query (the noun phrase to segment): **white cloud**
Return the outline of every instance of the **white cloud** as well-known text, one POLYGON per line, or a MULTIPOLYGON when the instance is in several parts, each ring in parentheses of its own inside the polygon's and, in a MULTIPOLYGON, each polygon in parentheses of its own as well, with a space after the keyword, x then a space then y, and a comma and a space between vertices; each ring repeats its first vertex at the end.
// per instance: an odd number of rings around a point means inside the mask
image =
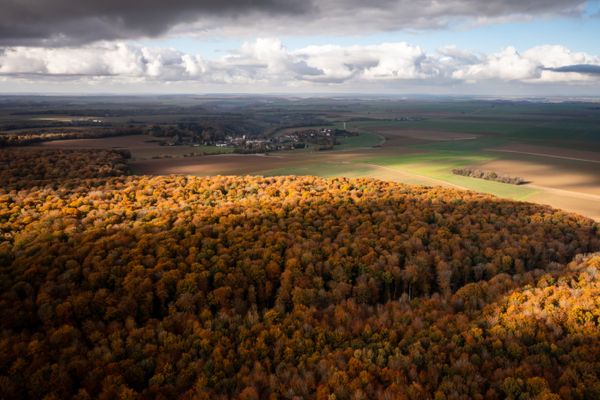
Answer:
POLYGON ((14 47, 6 49, 0 56, 0 74, 35 74, 51 76, 62 75, 82 75, 87 76, 120 75, 138 76, 144 72, 143 57, 140 50, 122 43, 102 44, 77 48, 62 48, 50 49, 46 48, 14 47))
POLYGON ((334 85, 363 86, 396 82, 408 82, 415 84, 497 81, 536 83, 576 83, 580 81, 600 83, 600 74, 585 73, 586 68, 559 70, 565 66, 600 65, 600 57, 570 50, 561 46, 539 46, 519 53, 513 46, 491 54, 476 54, 450 46, 442 48, 434 53, 428 53, 421 48, 403 42, 348 46, 330 45, 310 46, 289 51, 278 39, 262 38, 244 44, 237 50, 213 60, 171 49, 143 47, 122 42, 105 42, 78 47, 52 48, 30 47, 11 47, 0 50, 0 75, 9 80, 42 81, 46 79, 76 79, 88 83, 98 79, 122 82, 146 82, 149 86, 162 82, 182 82, 191 81, 208 84, 250 85, 259 83, 272 86, 285 87, 334 85))
POLYGON ((207 65, 205 61, 200 56, 194 55, 184 54, 181 59, 182 59, 182 63, 186 74, 193 78, 197 78, 202 76, 207 70, 207 65))
POLYGON ((453 74, 454 78, 467 80, 496 79, 509 81, 518 80, 532 79, 539 76, 540 63, 530 59, 522 57, 516 49, 512 47, 508 47, 498 53, 495 53, 488 56, 481 62, 466 66, 457 70, 453 74))
POLYGON ((523 55, 525 58, 537 60, 545 67, 550 68, 557 68, 565 65, 578 64, 596 64, 600 63, 600 58, 592 56, 582 52, 572 52, 563 46, 553 45, 545 45, 532 48, 526 51, 523 55))
POLYGON ((580 81, 598 81, 599 77, 586 74, 570 72, 560 72, 549 70, 549 68, 557 68, 566 66, 583 64, 592 65, 600 65, 600 57, 571 51, 563 46, 549 45, 544 45, 531 48, 521 54, 514 47, 508 47, 500 52, 481 57, 479 61, 459 67, 453 72, 452 76, 457 79, 471 81, 489 80, 491 79, 507 81, 521 81, 531 83, 569 82, 574 83, 580 81))

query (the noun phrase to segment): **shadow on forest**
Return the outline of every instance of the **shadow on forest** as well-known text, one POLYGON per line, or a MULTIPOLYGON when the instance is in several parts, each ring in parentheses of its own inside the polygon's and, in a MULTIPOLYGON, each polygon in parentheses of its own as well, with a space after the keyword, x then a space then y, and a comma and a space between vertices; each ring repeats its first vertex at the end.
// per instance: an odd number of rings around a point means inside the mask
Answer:
MULTIPOLYGON (((333 196, 265 194, 271 185, 291 178, 266 178, 266 187, 254 188, 261 178, 247 178, 236 186, 229 182, 194 204, 192 178, 166 178, 167 185, 154 188, 154 204, 128 197, 126 187, 114 184, 104 191, 95 186, 45 191, 43 201, 26 203, 27 212, 3 223, 3 234, 13 225, 20 231, 0 246, 0 315, 3 325, 0 374, 12 380, 9 393, 38 397, 51 393, 66 397, 82 389, 91 395, 128 388, 145 396, 195 394, 238 396, 250 386, 262 396, 270 394, 313 396, 319 387, 343 399, 360 390, 368 396, 427 398, 437 391, 499 398, 515 393, 568 392, 576 396, 583 381, 590 392, 598 388, 597 373, 590 369, 598 359, 597 317, 588 317, 589 300, 570 281, 587 280, 590 292, 597 289, 597 264, 580 269, 563 266, 578 254, 600 250, 600 245, 593 221, 546 207, 446 189, 403 186, 380 195, 368 194, 370 180, 359 180, 367 191, 360 197, 350 191, 333 196), (99 206, 78 214, 67 204, 91 196, 99 206), (27 221, 27 215, 49 201, 49 210, 27 221), (230 192, 243 190, 249 193, 238 198, 230 192), (543 291, 553 285, 556 297, 543 291), (573 361, 559 362, 566 353, 573 361), (118 381, 104 380, 109 374, 118 381)), ((314 180, 327 194, 329 180, 314 180)))

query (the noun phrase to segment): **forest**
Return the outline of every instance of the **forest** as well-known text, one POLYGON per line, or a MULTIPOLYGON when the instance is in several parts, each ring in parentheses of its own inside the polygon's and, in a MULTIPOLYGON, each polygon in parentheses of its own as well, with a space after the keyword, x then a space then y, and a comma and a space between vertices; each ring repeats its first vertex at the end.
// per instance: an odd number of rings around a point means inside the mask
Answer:
POLYGON ((126 154, 112 151, 44 151, 33 157, 31 152, 2 150, 0 182, 0 398, 71 399, 278 399, 599 399, 600 391, 600 232, 592 220, 543 206, 447 188, 414 186, 363 178, 217 176, 208 178, 185 176, 127 176, 126 154))
POLYGON ((0 132, 0 148, 9 147, 25 146, 46 141, 73 139, 82 139, 97 138, 144 134, 147 129, 143 128, 134 128, 130 127, 117 129, 111 127, 105 128, 78 130, 80 128, 72 129, 66 129, 62 128, 47 131, 43 129, 38 129, 27 132, 14 133, 10 132, 0 132))
POLYGON ((0 186, 5 189, 14 188, 30 188, 37 185, 51 184, 60 185, 64 183, 68 185, 70 179, 97 178, 126 175, 128 171, 127 159, 130 158, 130 152, 126 150, 70 150, 54 149, 50 150, 40 149, 1 149, 0 154, 0 186))

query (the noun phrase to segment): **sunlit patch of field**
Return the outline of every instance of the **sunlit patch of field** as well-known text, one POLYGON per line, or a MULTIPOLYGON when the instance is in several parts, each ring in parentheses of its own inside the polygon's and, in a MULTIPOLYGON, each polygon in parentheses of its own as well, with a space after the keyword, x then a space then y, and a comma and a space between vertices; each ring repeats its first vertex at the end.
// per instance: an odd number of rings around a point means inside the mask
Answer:
POLYGON ((375 157, 368 160, 369 163, 384 166, 408 173, 416 174, 465 189, 493 194, 497 196, 520 200, 524 200, 533 194, 536 190, 522 186, 513 185, 456 175, 452 173, 452 169, 482 163, 491 159, 489 156, 462 152, 432 152, 430 153, 419 153, 409 154, 397 157, 393 156, 375 157))
POLYGON ((539 204, 549 205, 553 207, 576 213, 593 219, 600 222, 600 199, 595 200, 581 196, 582 197, 576 197, 571 194, 562 192, 556 192, 552 190, 539 190, 527 199, 528 201, 539 204))
POLYGON ((412 174, 372 164, 343 162, 325 162, 323 163, 315 163, 307 165, 300 165, 261 171, 261 175, 270 176, 307 175, 326 177, 367 177, 389 181, 428 186, 436 186, 436 182, 426 177, 422 177, 412 174))
MULTIPOLYGON (((490 139, 484 139, 452 145, 447 142, 415 146, 423 152, 396 156, 373 157, 369 162, 425 176, 468 189, 493 194, 497 196, 546 204, 582 214, 600 220, 600 176, 597 163, 566 158, 592 157, 591 154, 566 149, 552 152, 553 157, 537 155, 510 153, 491 151, 484 146, 490 139), (456 175, 452 174, 452 168, 474 167, 506 175, 522 177, 531 183, 524 185, 513 185, 456 175), (449 148, 461 148, 461 151, 450 151, 449 148)), ((522 148, 532 152, 550 151, 547 148, 536 148, 528 146, 522 148)))
POLYGON ((340 176, 351 177, 372 176, 373 172, 376 168, 367 166, 358 166, 352 163, 330 162, 313 162, 309 164, 288 166, 260 171, 258 171, 259 174, 267 176, 282 176, 295 175, 300 176, 305 175, 327 177, 342 177, 340 176))

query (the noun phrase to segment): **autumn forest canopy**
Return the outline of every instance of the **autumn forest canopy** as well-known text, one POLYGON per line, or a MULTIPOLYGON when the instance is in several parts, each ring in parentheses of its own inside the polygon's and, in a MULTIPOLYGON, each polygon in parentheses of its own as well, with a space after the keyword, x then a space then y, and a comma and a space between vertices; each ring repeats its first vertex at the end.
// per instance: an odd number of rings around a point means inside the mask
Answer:
POLYGON ((599 399, 600 393, 600 237, 596 222, 545 206, 499 199, 486 194, 436 187, 413 186, 370 179, 298 177, 253 177, 127 176, 127 153, 112 151, 19 150, 3 149, 0 156, 0 398, 90 399, 178 398, 211 399, 241 398, 396 399, 599 399))

